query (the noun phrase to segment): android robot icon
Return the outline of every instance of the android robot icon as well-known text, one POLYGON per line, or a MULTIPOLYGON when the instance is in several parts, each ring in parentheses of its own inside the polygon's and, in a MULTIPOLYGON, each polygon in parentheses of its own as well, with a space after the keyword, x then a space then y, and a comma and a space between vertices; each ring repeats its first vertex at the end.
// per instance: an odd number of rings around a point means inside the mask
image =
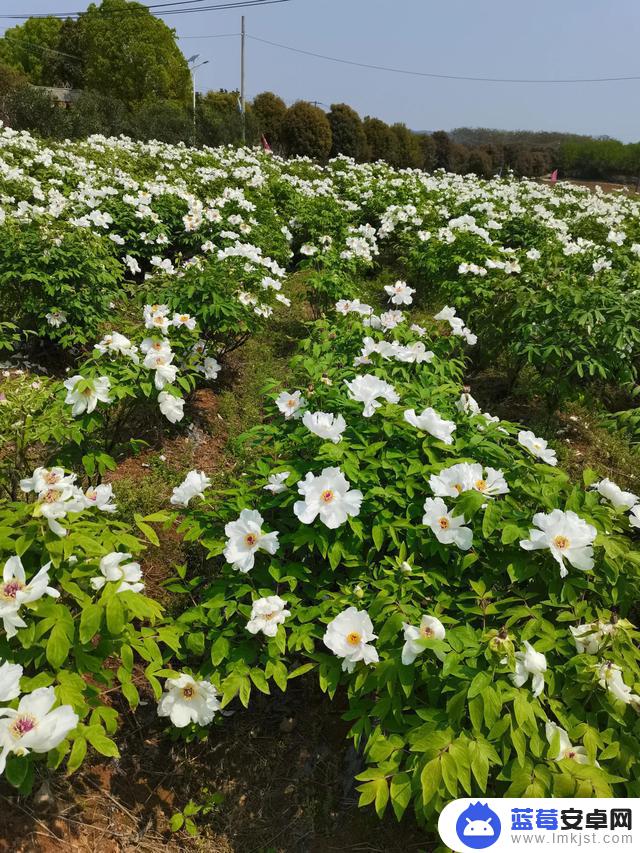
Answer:
POLYGON ((495 843, 499 838, 501 830, 501 823, 497 814, 485 804, 479 802, 470 804, 460 815, 456 823, 456 831, 459 838, 466 846, 472 849, 485 849, 495 843))

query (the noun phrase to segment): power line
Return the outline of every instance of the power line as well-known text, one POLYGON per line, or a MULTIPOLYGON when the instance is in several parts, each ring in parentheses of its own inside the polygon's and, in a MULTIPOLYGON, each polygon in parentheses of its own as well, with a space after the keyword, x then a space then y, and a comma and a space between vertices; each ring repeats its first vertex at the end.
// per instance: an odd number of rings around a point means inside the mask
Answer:
POLYGON ((247 34, 247 38, 261 43, 292 52, 341 64, 398 74, 429 78, 479 82, 525 84, 570 84, 611 82, 640 80, 640 75, 604 77, 597 78, 541 79, 495 78, 445 74, 417 71, 354 61, 335 57, 297 48, 247 34))
POLYGON ((238 32, 234 33, 227 33, 219 34, 203 35, 195 36, 197 35, 185 36, 177 36, 178 41, 193 39, 212 39, 234 37, 239 37, 241 34, 238 32))
POLYGON ((4 35, 0 38, 20 47, 30 48, 76 60, 82 61, 81 57, 62 52, 54 49, 17 39, 4 35))
MULTIPOLYGON (((194 8, 181 8, 158 12, 156 17, 172 16, 209 11, 218 11, 268 6, 283 3, 292 2, 292 0, 235 0, 235 2, 222 3, 194 8)), ((101 9, 99 14, 125 14, 157 9, 177 6, 190 3, 202 2, 206 0, 176 0, 176 2, 149 5, 137 4, 118 9, 101 9)), ((28 14, 16 13, 0 13, 0 19, 21 20, 32 18, 56 18, 60 19, 73 18, 86 14, 86 9, 81 11, 28 14)))

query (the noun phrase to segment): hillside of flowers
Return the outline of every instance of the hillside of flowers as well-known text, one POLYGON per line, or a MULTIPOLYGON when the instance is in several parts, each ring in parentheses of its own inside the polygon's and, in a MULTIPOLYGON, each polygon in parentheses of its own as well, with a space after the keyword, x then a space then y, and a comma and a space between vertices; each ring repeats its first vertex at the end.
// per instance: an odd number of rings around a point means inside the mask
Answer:
POLYGON ((640 437, 640 410, 635 409, 640 351, 640 203, 635 197, 510 178, 492 181, 336 159, 325 166, 236 148, 200 149, 103 137, 51 144, 4 127, 0 132, 0 566, 0 773, 25 801, 45 778, 76 773, 99 756, 116 759, 124 723, 152 698, 155 726, 167 743, 213 740, 262 693, 271 700, 296 679, 313 679, 341 708, 363 769, 356 775, 360 804, 401 819, 407 811, 431 831, 444 804, 455 796, 639 796, 640 668, 637 622, 640 591, 640 497, 590 467, 577 478, 561 467, 554 438, 483 410, 467 377, 489 366, 530 391, 549 414, 576 397, 598 407, 610 429, 632 443, 640 437), (243 468, 221 478, 187 468, 161 511, 123 516, 110 474, 144 444, 189 430, 192 400, 201 389, 233 388, 232 357, 257 335, 276 336, 296 306, 306 326, 289 360, 289 382, 269 381, 261 394, 262 419, 241 437, 243 468), (145 554, 168 530, 189 546, 191 558, 168 581, 170 605, 147 593, 145 554))

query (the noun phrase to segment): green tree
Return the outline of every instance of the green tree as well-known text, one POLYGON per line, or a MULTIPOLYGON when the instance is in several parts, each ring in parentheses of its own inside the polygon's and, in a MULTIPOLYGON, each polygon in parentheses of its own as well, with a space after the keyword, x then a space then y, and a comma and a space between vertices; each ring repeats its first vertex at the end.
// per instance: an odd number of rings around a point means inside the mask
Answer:
POLYGON ((45 138, 62 138, 68 136, 68 121, 71 110, 66 110, 57 105, 48 94, 30 85, 23 85, 13 89, 7 98, 6 107, 8 115, 8 125, 17 130, 28 130, 45 138))
POLYGON ((390 127, 396 138, 396 159, 393 165, 402 168, 421 168, 424 162, 422 148, 420 141, 417 134, 407 128, 405 124, 401 123, 397 123, 390 127))
POLYGON ((34 85, 55 85, 58 81, 52 73, 52 66, 55 56, 53 52, 59 50, 59 37, 63 21, 52 17, 29 18, 22 24, 8 29, 0 41, 0 60, 12 67, 23 72, 34 85))
POLYGON ((78 19, 69 18, 62 21, 58 36, 57 53, 49 56, 50 64, 49 69, 50 79, 61 85, 65 85, 82 89, 85 85, 85 62, 83 53, 82 32, 82 16, 78 19))
MULTIPOLYGON (((198 139, 205 144, 212 146, 228 144, 240 144, 242 139, 242 118, 239 108, 239 91, 210 91, 198 99, 197 112, 197 119, 198 139)), ((253 136, 253 117, 251 108, 248 103, 246 107, 247 139, 251 140, 253 136)))
POLYGON ((475 174, 480 177, 491 177, 493 170, 491 158, 487 151, 480 147, 476 147, 470 148, 467 160, 467 172, 475 174))
POLYGON ((435 169, 441 168, 449 171, 453 171, 451 163, 454 144, 448 134, 444 131, 435 131, 431 137, 435 147, 435 169))
POLYGON ((100 6, 90 5, 80 21, 81 33, 80 38, 85 64, 86 87, 119 99, 129 105, 139 104, 147 100, 166 99, 185 102, 192 90, 187 62, 176 44, 174 31, 150 13, 146 6, 121 0, 104 0, 100 6))
POLYGON ((418 138, 422 149, 422 168, 427 171, 432 171, 436 166, 436 146, 431 134, 419 134, 418 138))
POLYGON ((144 102, 133 115, 133 134, 142 140, 154 139, 175 144, 179 142, 190 142, 192 135, 192 118, 185 105, 178 102, 162 99, 144 102))
POLYGON ((331 109, 327 116, 332 132, 332 141, 331 156, 334 157, 340 154, 350 157, 360 162, 367 160, 369 152, 367 140, 362 121, 357 112, 345 103, 331 104, 331 109))
POLYGON ((317 107, 306 101, 298 101, 288 109, 282 124, 282 134, 284 149, 288 156, 296 155, 305 156, 322 161, 327 159, 331 150, 332 140, 331 127, 325 113, 317 107))
POLYGON ((282 143, 281 136, 282 125, 287 109, 285 102, 278 96, 268 91, 259 94, 253 99, 252 106, 256 132, 259 137, 264 135, 271 147, 275 150, 280 149, 282 143))
POLYGON ((465 174, 467 171, 467 166, 469 154, 469 150, 466 146, 453 142, 451 146, 449 154, 449 170, 461 174, 465 174))
POLYGON ((371 161, 384 160, 390 163, 394 162, 397 158, 397 138, 392 129, 383 121, 377 118, 365 117, 363 124, 370 152, 371 161))

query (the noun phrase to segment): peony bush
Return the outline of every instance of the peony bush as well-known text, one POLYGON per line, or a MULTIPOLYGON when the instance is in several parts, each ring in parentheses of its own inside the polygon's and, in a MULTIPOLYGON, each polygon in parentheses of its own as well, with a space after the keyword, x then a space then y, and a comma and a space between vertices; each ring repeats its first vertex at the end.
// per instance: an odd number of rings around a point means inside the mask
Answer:
POLYGON ((430 828, 446 802, 456 796, 639 796, 637 750, 640 704, 638 630, 640 497, 589 468, 577 484, 561 467, 548 437, 482 410, 467 381, 472 371, 498 364, 514 383, 526 368, 549 403, 602 390, 630 401, 620 420, 633 432, 638 364, 637 276, 640 253, 637 200, 568 186, 401 170, 339 158, 321 166, 304 157, 287 161, 245 149, 207 149, 99 137, 51 145, 4 127, 0 133, 0 199, 3 379, 0 394, 0 773, 24 795, 46 770, 76 771, 92 751, 116 758, 120 714, 151 693, 168 738, 215 738, 226 708, 247 707, 257 692, 270 695, 297 678, 316 679, 325 694, 346 700, 349 734, 364 763, 357 779, 361 805, 401 818, 408 809, 430 828), (176 435, 190 423, 190 396, 202 385, 230 379, 229 354, 257 333, 281 337, 291 307, 308 329, 291 360, 287 383, 267 384, 263 420, 235 441, 248 465, 218 478, 197 469, 185 472, 163 511, 120 520, 117 494, 104 475, 153 436, 176 435), (158 526, 174 526, 195 557, 164 584, 174 598, 168 612, 146 593, 145 543, 159 545, 158 526))

